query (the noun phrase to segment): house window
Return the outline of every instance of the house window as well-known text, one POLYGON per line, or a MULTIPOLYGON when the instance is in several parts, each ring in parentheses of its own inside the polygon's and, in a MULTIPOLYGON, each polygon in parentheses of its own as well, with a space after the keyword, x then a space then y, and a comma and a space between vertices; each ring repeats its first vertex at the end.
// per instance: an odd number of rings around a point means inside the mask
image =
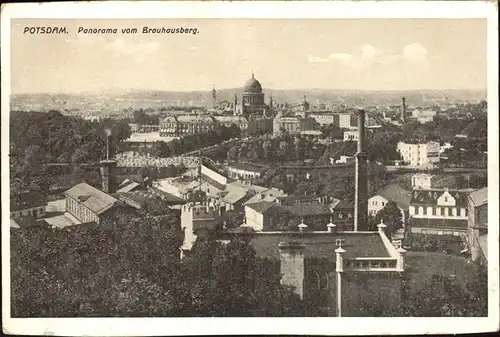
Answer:
POLYGON ((440 215, 443 216, 445 215, 445 211, 443 207, 441 207, 440 210, 440 215))
POLYGON ((423 209, 423 215, 427 215, 427 209, 425 206, 423 209))
POLYGON ((432 207, 432 215, 436 216, 434 215, 436 215, 436 210, 437 208, 436 207, 432 207))

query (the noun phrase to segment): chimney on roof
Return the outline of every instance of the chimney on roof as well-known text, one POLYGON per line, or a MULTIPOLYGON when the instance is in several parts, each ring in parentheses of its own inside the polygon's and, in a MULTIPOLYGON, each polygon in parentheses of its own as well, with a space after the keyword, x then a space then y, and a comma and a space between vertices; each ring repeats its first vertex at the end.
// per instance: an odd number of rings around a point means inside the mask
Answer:
POLYGON ((116 160, 112 159, 113 155, 111 144, 112 144, 112 135, 110 129, 106 129, 107 142, 106 147, 106 159, 101 161, 101 169, 102 189, 104 193, 111 194, 116 193, 117 188, 116 175, 116 168, 117 164, 116 160))
POLYGON ((368 226, 367 221, 367 154, 364 152, 365 148, 365 111, 362 109, 358 109, 358 143, 356 156, 355 187, 355 206, 354 213, 355 211, 354 224, 354 231, 363 230, 367 230, 368 226))

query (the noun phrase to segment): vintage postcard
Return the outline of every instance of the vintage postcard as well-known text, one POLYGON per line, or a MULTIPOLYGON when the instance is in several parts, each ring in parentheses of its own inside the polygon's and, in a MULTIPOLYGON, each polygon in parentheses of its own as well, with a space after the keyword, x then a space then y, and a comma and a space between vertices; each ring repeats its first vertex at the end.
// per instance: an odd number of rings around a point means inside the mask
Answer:
POLYGON ((14 4, 1 7, 2 111, 2 321, 4 333, 89 336, 263 334, 326 335, 464 333, 497 331, 499 327, 498 191, 498 11, 492 3, 480 2, 129 2, 14 4))

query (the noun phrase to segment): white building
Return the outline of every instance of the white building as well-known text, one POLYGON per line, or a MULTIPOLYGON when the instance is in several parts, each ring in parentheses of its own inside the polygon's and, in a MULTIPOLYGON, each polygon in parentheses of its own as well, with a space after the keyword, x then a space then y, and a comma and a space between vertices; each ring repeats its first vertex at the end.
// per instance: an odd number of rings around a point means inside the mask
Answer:
POLYGON ((351 128, 351 114, 347 113, 340 113, 342 114, 338 114, 339 122, 339 127, 342 128, 348 129, 351 128))
POLYGON ((441 235, 445 234, 454 235, 460 235, 460 232, 465 233, 467 230, 468 218, 467 199, 468 191, 452 190, 444 189, 413 190, 409 209, 409 214, 412 219, 411 224, 411 233, 434 234, 441 235))
POLYGON ((397 149, 406 164, 412 166, 429 166, 431 167, 435 164, 439 163, 440 159, 440 143, 431 141, 426 143, 413 143, 399 142, 397 145, 397 149))
POLYGON ((421 110, 417 109, 412 112, 412 117, 417 120, 420 122, 418 123, 424 124, 428 122, 432 122, 435 118, 437 116, 437 112, 432 110, 421 110))
POLYGON ((343 136, 344 141, 357 141, 358 139, 358 131, 356 130, 347 130, 349 131, 344 131, 343 136))
POLYGON ((424 173, 420 173, 412 176, 411 180, 412 188, 415 189, 431 189, 433 184, 431 183, 435 180, 435 176, 428 174, 424 173))
POLYGON ((368 201, 368 211, 369 215, 374 216, 386 206, 388 202, 392 201, 396 203, 401 212, 403 224, 405 222, 408 213, 411 197, 411 193, 403 188, 396 184, 392 184, 378 190, 375 195, 371 197, 368 201))

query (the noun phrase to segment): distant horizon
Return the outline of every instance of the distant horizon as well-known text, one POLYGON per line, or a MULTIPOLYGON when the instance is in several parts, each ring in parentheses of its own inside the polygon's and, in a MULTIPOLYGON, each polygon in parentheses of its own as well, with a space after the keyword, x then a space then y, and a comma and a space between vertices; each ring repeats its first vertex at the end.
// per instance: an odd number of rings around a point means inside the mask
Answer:
MULTIPOLYGON (((488 88, 461 88, 439 89, 428 88, 426 89, 354 89, 318 88, 320 87, 312 88, 287 88, 283 89, 275 88, 267 88, 263 87, 263 92, 265 95, 267 91, 323 91, 346 92, 424 92, 439 92, 452 91, 457 92, 462 91, 479 92, 483 92, 487 93, 488 88)), ((11 92, 10 96, 23 95, 71 95, 92 94, 107 93, 111 92, 116 93, 121 92, 125 93, 130 92, 151 92, 174 93, 211 93, 212 89, 206 90, 197 89, 195 90, 174 90, 152 89, 141 89, 139 88, 123 89, 118 88, 114 89, 110 88, 111 89, 78 91, 70 92, 11 92)), ((244 90, 243 86, 239 87, 215 88, 217 92, 221 91, 244 90)))

